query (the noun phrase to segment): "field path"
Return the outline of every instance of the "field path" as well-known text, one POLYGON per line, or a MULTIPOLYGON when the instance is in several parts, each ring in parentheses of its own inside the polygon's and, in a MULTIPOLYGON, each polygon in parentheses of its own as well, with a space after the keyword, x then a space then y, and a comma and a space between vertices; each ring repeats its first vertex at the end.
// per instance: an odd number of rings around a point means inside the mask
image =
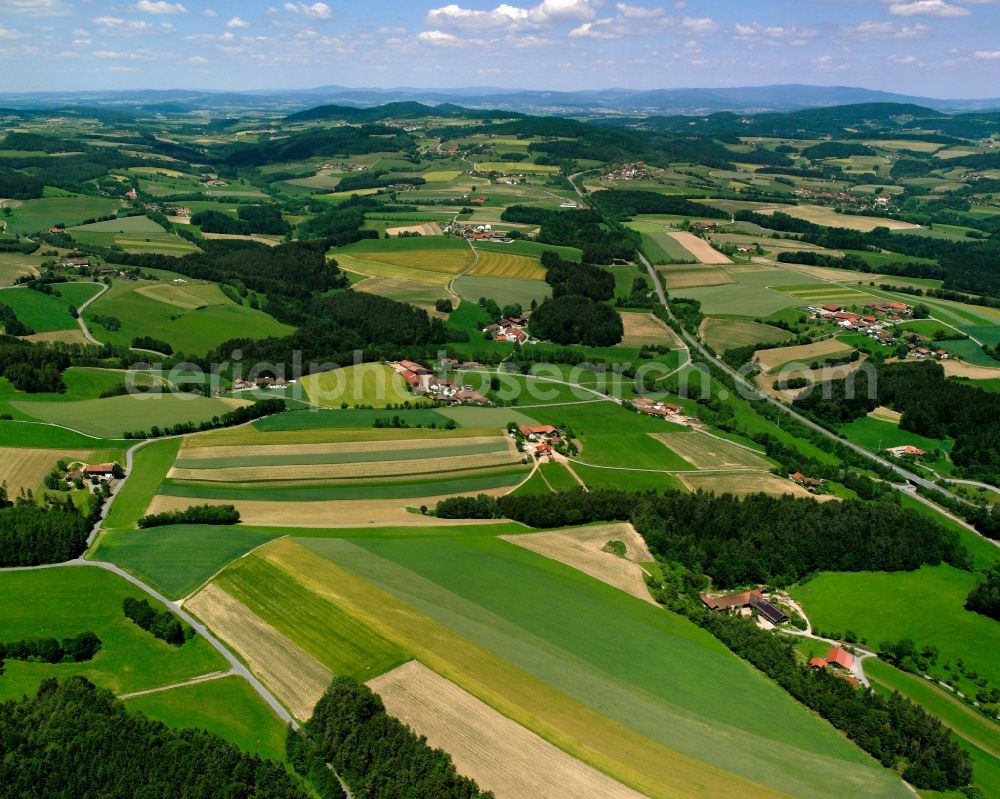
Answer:
POLYGON ((82 332, 86 339, 93 344, 101 346, 102 342, 98 341, 91 333, 83 317, 84 310, 108 291, 110 287, 106 284, 98 283, 94 283, 101 288, 95 295, 79 306, 78 310, 77 321, 82 332))
POLYGON ((177 688, 188 686, 219 679, 230 676, 234 676, 234 672, 231 668, 229 671, 218 671, 202 675, 183 681, 171 684, 135 692, 119 695, 118 698, 124 700, 146 695, 163 692, 177 688))

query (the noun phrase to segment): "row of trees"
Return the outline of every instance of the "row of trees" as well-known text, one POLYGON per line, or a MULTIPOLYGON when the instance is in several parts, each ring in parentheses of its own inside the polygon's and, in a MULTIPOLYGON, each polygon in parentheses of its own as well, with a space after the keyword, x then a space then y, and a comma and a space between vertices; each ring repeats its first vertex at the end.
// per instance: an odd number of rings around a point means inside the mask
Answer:
MULTIPOLYGON (((458 774, 447 752, 429 747, 424 736, 417 736, 410 728, 387 713, 381 699, 367 686, 345 677, 335 677, 299 734, 290 731, 287 743, 288 757, 298 772, 312 776, 325 769, 322 764, 330 763, 358 799, 421 799, 428 796, 443 799, 492 799, 492 793, 482 791, 473 780, 458 774)), ((333 781, 327 781, 328 791, 322 794, 325 799, 338 799, 343 795, 333 781)))
POLYGON ((138 525, 142 529, 161 526, 185 524, 230 525, 239 523, 240 519, 239 511, 232 505, 205 505, 191 506, 182 511, 166 511, 161 513, 146 515, 139 520, 138 525))
POLYGON ((97 688, 83 677, 71 677, 61 682, 54 679, 43 680, 35 696, 0 704, 0 738, 3 742, 4 757, 0 759, 0 794, 6 797, 101 797, 105 799, 133 799, 137 797, 253 797, 257 799, 306 799, 311 794, 282 765, 241 752, 237 747, 206 731, 194 729, 175 730, 140 713, 130 713, 110 691, 97 688))
POLYGON ((30 639, 23 639, 18 641, 0 642, 0 673, 2 673, 2 664, 4 659, 41 662, 52 664, 67 662, 83 662, 91 660, 103 644, 98 636, 90 630, 74 636, 65 638, 60 641, 53 637, 30 639))
POLYGON ((124 615, 142 629, 150 633, 155 637, 175 646, 180 646, 194 636, 194 630, 184 625, 168 610, 158 611, 150 605, 146 599, 137 599, 130 597, 125 597, 122 602, 124 615))
POLYGON ((0 303, 0 325, 2 325, 6 335, 15 337, 32 335, 35 331, 18 319, 14 310, 8 305, 0 303))
POLYGON ((163 436, 180 435, 245 424, 263 417, 283 412, 286 407, 284 399, 266 399, 247 405, 238 407, 221 415, 200 423, 184 422, 161 428, 155 425, 148 431, 131 431, 124 433, 124 438, 133 440, 138 439, 158 438, 163 436))

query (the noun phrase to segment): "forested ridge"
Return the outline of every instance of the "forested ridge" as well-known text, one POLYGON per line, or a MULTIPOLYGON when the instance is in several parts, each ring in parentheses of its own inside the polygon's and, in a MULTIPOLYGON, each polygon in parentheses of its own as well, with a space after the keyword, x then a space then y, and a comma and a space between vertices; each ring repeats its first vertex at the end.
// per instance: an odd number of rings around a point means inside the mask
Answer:
POLYGON ((108 690, 97 688, 81 676, 64 680, 44 679, 34 696, 0 704, 0 799, 95 797, 105 799, 307 799, 309 792, 280 765, 242 752, 233 745, 204 730, 174 730, 139 713, 132 713, 108 690))

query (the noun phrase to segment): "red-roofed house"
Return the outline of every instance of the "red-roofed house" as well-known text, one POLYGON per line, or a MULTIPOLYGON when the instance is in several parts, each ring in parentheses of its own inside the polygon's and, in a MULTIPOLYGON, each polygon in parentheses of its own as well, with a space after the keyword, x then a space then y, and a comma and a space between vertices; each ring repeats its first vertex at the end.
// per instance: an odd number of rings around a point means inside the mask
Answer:
POLYGON ((550 436, 557 433, 557 429, 550 425, 543 425, 533 426, 521 424, 518 429, 521 434, 528 438, 543 436, 550 436))
POLYGON ((431 373, 430 370, 418 363, 408 360, 401 360, 398 365, 401 369, 410 371, 417 375, 427 375, 431 373))
POLYGON ((709 597, 703 594, 700 597, 702 602, 709 608, 713 610, 729 610, 735 608, 751 607, 752 602, 752 598, 759 599, 763 598, 762 592, 757 589, 750 591, 718 597, 709 597))
POLYGON ((828 664, 823 658, 815 657, 809 660, 809 666, 816 668, 826 668, 828 664))
POLYGON ((853 669, 854 657, 839 646, 831 647, 826 657, 827 664, 834 665, 850 670, 853 669))
POLYGON ((826 304, 822 305, 822 309, 829 312, 833 313, 837 312, 841 310, 841 306, 837 304, 831 303, 826 304))

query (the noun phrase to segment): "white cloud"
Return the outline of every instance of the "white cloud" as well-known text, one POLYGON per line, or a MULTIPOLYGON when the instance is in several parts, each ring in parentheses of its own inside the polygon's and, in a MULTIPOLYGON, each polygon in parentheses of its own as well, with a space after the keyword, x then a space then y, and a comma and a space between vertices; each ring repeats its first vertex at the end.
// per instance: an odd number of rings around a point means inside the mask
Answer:
POLYGON ((762 41, 774 44, 781 42, 800 46, 806 44, 808 40, 818 37, 818 31, 814 29, 805 29, 794 26, 763 26, 756 22, 748 25, 737 23, 735 27, 734 40, 752 43, 762 41))
POLYGON ((682 26, 688 31, 693 34, 700 35, 706 35, 715 32, 718 28, 717 23, 712 19, 707 17, 699 18, 683 17, 682 26))
POLYGON ((121 18, 110 16, 103 16, 94 19, 94 22, 105 32, 118 33, 133 32, 152 28, 151 23, 141 20, 126 20, 121 18))
POLYGON ((853 26, 844 26, 840 31, 848 37, 868 40, 881 39, 910 39, 923 38, 931 32, 931 27, 922 23, 916 23, 912 25, 899 24, 889 21, 882 22, 864 21, 853 26))
POLYGON ((330 8, 326 3, 320 2, 316 2, 310 5, 305 3, 293 3, 289 2, 284 4, 284 9, 291 13, 300 13, 309 18, 326 20, 330 18, 332 13, 330 8))
POLYGON ((198 55, 194 55, 196 56, 192 56, 188 59, 189 63, 196 64, 203 64, 208 62, 208 58, 198 55))
POLYGON ((616 7, 618 11, 623 17, 635 19, 641 19, 662 18, 666 12, 661 8, 649 8, 638 6, 631 6, 625 3, 617 3, 616 7))
POLYGON ((66 14, 69 10, 61 0, 0 0, 0 12, 30 16, 56 16, 66 14))
POLYGON ((187 13, 186 7, 179 3, 169 3, 164 0, 139 0, 135 6, 136 10, 144 13, 160 15, 163 14, 170 14, 187 13))
POLYGON ((889 8, 889 13, 896 16, 920 16, 943 17, 961 17, 969 15, 969 11, 962 7, 950 4, 942 0, 914 0, 910 2, 893 2, 889 8))
POLYGON ((421 31, 416 38, 421 42, 435 46, 442 46, 446 47, 451 46, 460 46, 464 45, 464 41, 453 34, 437 30, 421 31))
POLYGON ((0 40, 11 40, 23 38, 26 35, 16 30, 0 27, 0 40))
POLYGON ((895 56, 890 56, 889 61, 895 64, 903 66, 909 66, 918 64, 918 59, 912 55, 893 55, 895 56))
POLYGON ((230 19, 225 25, 229 28, 238 28, 243 29, 251 27, 248 22, 240 17, 237 16, 230 19))
POLYGON ((816 57, 812 59, 812 63, 818 67, 823 68, 830 67, 833 63, 833 57, 830 55, 822 55, 816 57))
POLYGON ((538 5, 527 8, 506 4, 501 4, 491 10, 481 10, 469 9, 453 4, 430 10, 425 17, 426 23, 439 27, 449 27, 470 30, 486 30, 487 26, 508 28, 546 25, 562 21, 585 21, 594 19, 601 0, 543 0, 538 5))
POLYGON ((217 12, 212 9, 206 9, 201 12, 203 16, 208 17, 217 17, 217 12))
POLYGON ((569 36, 575 38, 610 39, 620 38, 623 34, 616 29, 611 27, 612 20, 609 18, 586 22, 570 31, 569 36))
POLYGON ((981 50, 975 52, 975 56, 977 59, 988 60, 996 60, 1000 59, 1000 50, 986 51, 981 50))

